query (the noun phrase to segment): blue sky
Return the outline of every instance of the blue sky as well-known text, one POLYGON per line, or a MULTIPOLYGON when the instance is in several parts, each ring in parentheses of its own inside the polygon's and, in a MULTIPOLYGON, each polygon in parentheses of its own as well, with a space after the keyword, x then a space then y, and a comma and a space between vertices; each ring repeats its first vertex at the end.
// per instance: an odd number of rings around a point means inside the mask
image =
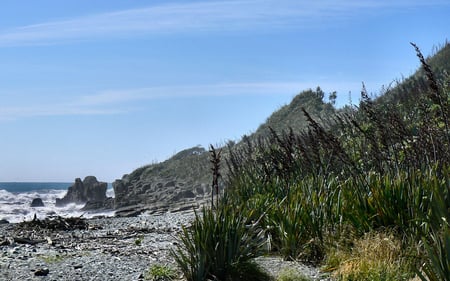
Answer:
POLYGON ((327 93, 337 90, 339 107, 351 101, 357 104, 362 81, 373 94, 396 79, 412 74, 419 64, 410 42, 415 42, 427 56, 448 39, 450 22, 450 1, 430 0, 311 1, 293 0, 180 1, 56 0, 1 0, 0 8, 0 181, 71 181, 75 178, 94 174, 99 180, 111 181, 143 165, 164 160, 180 150, 198 145, 220 144, 253 132, 275 110, 288 103, 298 92, 319 86, 327 93))

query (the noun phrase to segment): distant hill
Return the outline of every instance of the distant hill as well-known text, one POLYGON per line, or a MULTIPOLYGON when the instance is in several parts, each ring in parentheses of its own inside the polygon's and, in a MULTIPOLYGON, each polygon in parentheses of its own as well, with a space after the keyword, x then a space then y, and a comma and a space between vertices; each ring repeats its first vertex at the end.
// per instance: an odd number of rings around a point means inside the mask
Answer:
MULTIPOLYGON (((163 209, 169 209, 174 205, 179 206, 181 201, 187 204, 200 200, 208 200, 211 195, 211 178, 209 153, 202 147, 197 146, 182 151, 161 163, 147 165, 137 169, 131 173, 123 176, 121 180, 116 180, 113 184, 115 195, 115 208, 120 208, 137 205, 156 205, 163 209)), ((305 107, 316 119, 328 115, 335 110, 330 103, 323 102, 324 94, 318 87, 316 90, 307 90, 297 95, 290 104, 284 106, 272 114, 249 138, 253 139, 267 135, 270 127, 279 132, 286 130, 291 127, 296 130, 305 129, 307 122, 300 108, 305 107)), ((223 147, 223 159, 227 154, 227 147, 223 147)), ((225 168, 225 160, 221 166, 225 168)))
POLYGON ((262 124, 259 127, 251 137, 258 137, 267 135, 269 131, 269 127, 279 133, 283 131, 287 131, 291 128, 295 131, 303 130, 307 125, 306 118, 302 112, 302 108, 305 108, 312 117, 318 120, 327 118, 336 111, 331 103, 324 102, 325 94, 318 86, 316 90, 309 89, 302 92, 295 96, 289 104, 285 105, 276 111, 262 124))
MULTIPOLYGON (((124 176, 113 184, 115 192, 115 208, 140 205, 146 210, 151 206, 155 206, 163 210, 177 208, 185 204, 192 204, 200 200, 208 200, 211 195, 211 178, 209 153, 204 148, 197 146, 182 151, 163 162, 142 167, 124 176)), ((252 135, 245 136, 245 140, 255 140, 260 137, 268 136, 270 127, 277 132, 287 131, 291 127, 295 132, 305 129, 308 124, 302 111, 303 107, 318 123, 325 123, 336 111, 333 105, 333 96, 335 99, 335 93, 330 93, 330 102, 325 102, 325 93, 318 87, 314 90, 308 89, 295 96, 291 102, 277 110, 262 123, 252 135)), ((401 82, 378 97, 374 102, 398 104, 407 107, 415 101, 426 87, 427 82, 421 67, 415 74, 401 82)), ((426 59, 439 78, 446 71, 450 73, 450 44, 446 43, 437 53, 426 59)), ((227 147, 223 147, 223 158, 227 156, 227 147)))

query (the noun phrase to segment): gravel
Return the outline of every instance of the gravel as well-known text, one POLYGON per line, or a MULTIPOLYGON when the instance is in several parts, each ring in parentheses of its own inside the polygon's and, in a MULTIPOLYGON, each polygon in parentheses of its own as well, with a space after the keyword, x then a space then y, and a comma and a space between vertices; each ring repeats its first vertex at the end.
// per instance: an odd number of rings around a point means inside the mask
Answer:
MULTIPOLYGON (((88 220, 89 229, 75 230, 68 230, 25 229, 16 224, 0 224, 0 280, 142 280, 152 265, 166 265, 176 269, 176 264, 169 254, 169 249, 173 247, 182 225, 187 225, 194 219, 194 214, 190 211, 125 218, 116 217, 112 218, 94 218, 88 220), (33 244, 14 241, 14 237, 24 238, 37 243, 33 244)), ((295 268, 313 280, 328 280, 315 268, 306 266, 300 263, 288 262, 276 257, 262 257, 257 259, 258 263, 276 277, 284 268, 295 268)), ((184 280, 180 272, 177 280, 184 280)))

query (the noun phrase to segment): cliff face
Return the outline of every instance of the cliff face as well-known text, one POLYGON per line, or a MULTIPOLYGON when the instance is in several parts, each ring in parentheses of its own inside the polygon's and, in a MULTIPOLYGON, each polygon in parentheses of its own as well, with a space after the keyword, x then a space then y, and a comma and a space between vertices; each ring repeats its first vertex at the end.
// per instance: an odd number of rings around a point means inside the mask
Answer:
POLYGON ((151 207, 158 206, 163 209, 167 209, 182 202, 194 202, 209 197, 211 190, 209 180, 209 156, 203 147, 194 147, 180 152, 169 159, 161 163, 145 166, 134 171, 133 173, 125 175, 120 180, 116 180, 113 185, 115 195, 114 204, 114 209, 119 209, 125 207, 140 205, 151 207))

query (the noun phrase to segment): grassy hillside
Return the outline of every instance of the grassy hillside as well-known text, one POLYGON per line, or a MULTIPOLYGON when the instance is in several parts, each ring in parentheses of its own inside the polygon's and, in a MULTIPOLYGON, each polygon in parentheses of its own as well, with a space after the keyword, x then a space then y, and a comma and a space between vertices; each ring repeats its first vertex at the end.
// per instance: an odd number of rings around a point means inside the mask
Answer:
POLYGON ((299 131, 307 128, 308 124, 307 119, 301 109, 305 108, 311 116, 318 120, 325 119, 329 117, 335 110, 332 104, 324 102, 325 94, 319 87, 315 90, 308 89, 296 95, 289 104, 285 105, 276 111, 262 124, 259 127, 253 135, 253 137, 268 136, 270 132, 269 127, 279 133, 292 129, 295 131, 299 131))
MULTIPOLYGON (((114 183, 116 194, 116 207, 122 207, 130 204, 152 204, 157 199, 161 200, 161 197, 156 198, 150 195, 154 191, 161 192, 153 185, 158 184, 166 185, 166 183, 175 181, 177 182, 175 190, 171 191, 174 197, 179 192, 183 192, 187 190, 194 190, 201 186, 210 186, 212 181, 209 154, 203 147, 191 147, 180 152, 163 162, 154 164, 147 165, 137 169, 130 174, 124 175, 122 179, 114 183), (178 183, 183 188, 178 188, 178 183)), ((284 106, 275 112, 259 127, 257 131, 236 144, 232 144, 234 148, 245 146, 248 141, 255 142, 260 138, 270 135, 269 127, 278 132, 286 131, 290 128, 297 130, 307 128, 308 124, 304 114, 300 108, 307 108, 315 118, 329 117, 334 111, 332 105, 323 101, 325 93, 318 87, 316 90, 307 90, 294 97, 291 103, 284 106)), ((228 171, 226 161, 229 157, 232 146, 229 145, 222 148, 222 175, 226 175, 228 171)), ((164 197, 171 202, 173 197, 164 197)))
POLYGON ((306 91, 294 99, 293 103, 282 108, 268 119, 267 124, 290 124, 286 118, 294 116, 307 121, 307 127, 302 130, 269 130, 268 134, 260 133, 261 138, 248 137, 229 151, 229 172, 226 178, 226 189, 220 201, 213 209, 207 208, 196 219, 191 228, 185 229, 173 254, 188 280, 204 280, 217 278, 221 280, 266 280, 249 258, 263 254, 275 254, 291 260, 301 260, 322 265, 337 280, 411 280, 415 276, 421 280, 450 280, 450 79, 447 74, 449 62, 448 44, 426 61, 419 50, 412 48, 412 55, 415 50, 423 67, 415 75, 374 101, 363 89, 360 104, 340 110, 320 120, 314 111, 300 106, 312 101, 311 109, 329 106, 319 102, 318 91, 306 91), (301 100, 306 96, 314 99, 301 100))
POLYGON ((153 164, 142 167, 132 172, 129 176, 131 178, 140 178, 138 179, 153 177, 151 176, 156 175, 168 178, 184 180, 184 181, 203 182, 208 180, 209 163, 207 151, 203 147, 197 146, 179 152, 170 158, 160 163, 153 164))

